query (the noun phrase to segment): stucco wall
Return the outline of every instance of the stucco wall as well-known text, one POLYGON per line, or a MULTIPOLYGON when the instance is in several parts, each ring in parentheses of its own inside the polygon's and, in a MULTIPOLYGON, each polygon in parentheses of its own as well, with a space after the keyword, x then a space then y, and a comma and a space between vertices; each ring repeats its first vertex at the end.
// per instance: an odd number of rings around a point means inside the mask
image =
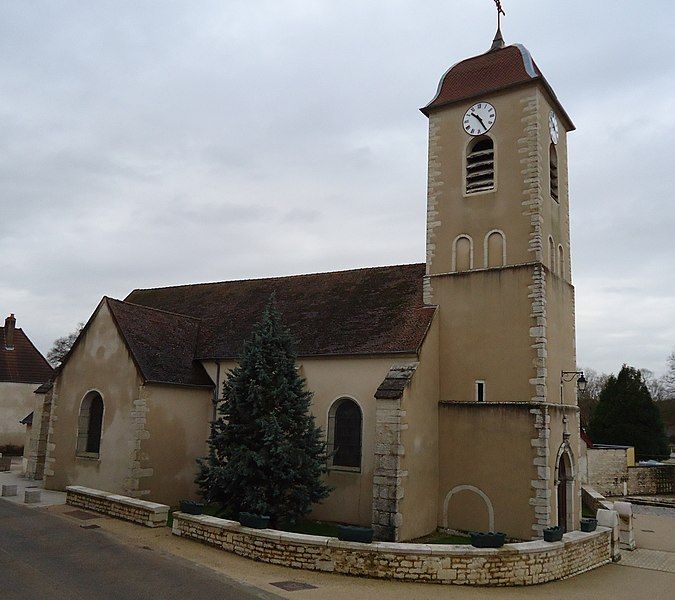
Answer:
MULTIPOLYGON (((547 348, 546 366, 548 374, 547 381, 547 389, 548 401, 552 403, 560 403, 560 380, 562 371, 576 371, 575 326, 574 303, 574 288, 563 279, 546 270, 546 328, 547 348)), ((577 387, 576 380, 564 382, 562 387, 563 393, 563 403, 573 405, 577 405, 577 387)))
POLYGON ((404 495, 399 504, 399 510, 402 516, 402 523, 399 534, 401 540, 416 539, 437 529, 437 510, 439 463, 438 457, 439 435, 438 413, 439 379, 438 347, 439 339, 439 319, 437 314, 428 333, 420 353, 419 364, 410 384, 403 397, 402 408, 405 412, 405 423, 408 427, 401 432, 401 439, 404 453, 401 463, 402 468, 407 474, 404 484, 404 495))
POLYGON ((137 492, 131 456, 135 444, 133 420, 134 401, 138 398, 141 381, 127 349, 119 334, 106 305, 102 303, 95 314, 89 328, 55 382, 52 399, 52 410, 45 471, 45 488, 50 489, 63 489, 68 485, 79 485, 129 495, 137 492), (100 452, 99 459, 76 456, 76 448, 79 408, 84 397, 90 390, 97 390, 103 398, 104 409, 100 452))
POLYGON ((148 438, 141 440, 139 469, 152 469, 142 481, 142 487, 149 490, 148 498, 154 501, 176 506, 183 499, 197 499, 198 495, 194 480, 197 474, 196 458, 206 456, 210 422, 212 413, 212 390, 162 385, 147 385, 145 397, 146 403, 145 429, 148 433, 148 438))
POLYGON ((440 466, 438 506, 438 526, 462 530, 488 531, 489 525, 487 504, 478 491, 467 489, 454 493, 446 507, 445 501, 449 493, 460 486, 472 486, 487 496, 494 511, 494 528, 516 539, 530 539, 533 535, 532 529, 534 510, 530 503, 531 493, 531 481, 537 477, 536 468, 533 464, 533 451, 530 441, 535 430, 529 405, 505 404, 441 404, 439 418, 439 456, 440 466))
POLYGON ((530 379, 533 375, 533 352, 529 335, 532 309, 527 287, 532 283, 532 266, 522 266, 507 269, 487 270, 432 278, 434 301, 440 305, 440 398, 444 401, 475 402, 475 380, 484 380, 486 385, 486 400, 490 402, 528 401, 532 394, 530 379))
MULTIPOLYGON (((376 414, 375 392, 393 364, 413 363, 418 359, 414 356, 301 358, 299 362, 300 373, 307 381, 308 389, 314 393, 312 409, 317 424, 327 433, 329 410, 333 402, 345 396, 356 400, 362 410, 363 417, 362 432, 362 462, 360 472, 346 471, 335 468, 330 470, 326 478, 327 483, 334 488, 330 496, 314 508, 311 518, 370 526, 372 517, 372 485, 374 465, 374 441, 376 414)), ((234 362, 222 362, 220 369, 220 390, 229 370, 234 366, 234 362)), ((214 381, 216 377, 216 363, 206 363, 205 368, 214 381)))
POLYGON ((31 384, 4 382, 0 382, 0 446, 9 445, 24 446, 25 428, 19 421, 28 415, 33 409, 35 398, 34 390, 38 387, 39 383, 31 384))

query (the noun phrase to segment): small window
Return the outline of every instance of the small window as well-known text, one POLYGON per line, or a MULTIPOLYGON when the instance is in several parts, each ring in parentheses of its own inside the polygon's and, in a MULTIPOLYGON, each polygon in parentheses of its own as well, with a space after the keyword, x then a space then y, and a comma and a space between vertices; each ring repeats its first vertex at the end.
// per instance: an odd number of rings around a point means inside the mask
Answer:
POLYGON ((329 412, 329 435, 328 444, 332 467, 345 468, 355 470, 360 469, 361 462, 362 428, 362 417, 361 410, 356 402, 348 398, 342 398, 334 403, 329 412))
POLYGON ((562 245, 558 245, 558 261, 557 266, 558 270, 558 274, 560 277, 564 277, 564 251, 562 245))
POLYGON ((82 401, 78 421, 78 434, 76 452, 79 456, 94 457, 98 457, 100 450, 104 406, 102 396, 97 392, 89 392, 82 401))
POLYGON ((466 193, 470 194, 494 189, 494 145, 491 138, 487 137, 479 139, 469 146, 466 162, 466 193))
POLYGON ((475 382, 476 388, 476 401, 479 402, 484 402, 485 400, 485 381, 479 380, 475 382))
POLYGON ((555 147, 552 143, 550 146, 550 194, 553 199, 557 202, 559 201, 558 186, 558 165, 557 152, 555 147))

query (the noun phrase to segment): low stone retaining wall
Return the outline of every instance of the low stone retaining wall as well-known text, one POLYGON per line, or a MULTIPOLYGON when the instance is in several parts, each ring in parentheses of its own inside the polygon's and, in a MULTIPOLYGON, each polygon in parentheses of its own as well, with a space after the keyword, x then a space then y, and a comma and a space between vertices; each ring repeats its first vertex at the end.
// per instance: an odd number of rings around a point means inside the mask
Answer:
POLYGON ((335 538, 297 534, 278 531, 249 529, 236 522, 203 515, 198 516, 174 512, 172 533, 178 536, 194 539, 255 560, 297 568, 379 578, 450 584, 496 586, 532 585, 573 576, 610 562, 613 554, 611 529, 601 528, 592 533, 573 532, 566 534, 561 542, 549 543, 542 541, 507 544, 501 549, 480 549, 462 545, 437 545, 378 542, 370 544, 343 542, 335 538))
POLYGON ((675 493, 675 465, 663 465, 659 466, 642 466, 628 467, 628 479, 627 490, 628 494, 643 495, 647 494, 649 495, 670 494, 675 493))
POLYGON ((149 527, 158 527, 166 525, 168 517, 169 506, 145 501, 94 489, 78 486, 67 486, 66 491, 66 504, 105 514, 117 518, 142 524, 149 527))

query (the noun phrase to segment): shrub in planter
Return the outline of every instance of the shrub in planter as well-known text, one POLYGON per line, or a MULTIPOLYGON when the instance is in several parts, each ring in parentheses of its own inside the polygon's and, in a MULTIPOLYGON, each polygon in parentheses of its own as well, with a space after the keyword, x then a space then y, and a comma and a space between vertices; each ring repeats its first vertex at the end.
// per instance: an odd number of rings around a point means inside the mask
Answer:
POLYGON ((470 535, 471 541, 471 545, 478 548, 498 548, 504 545, 506 538, 506 534, 499 532, 471 532, 470 535))
POLYGON ((581 532, 592 532, 596 530, 597 526, 597 519, 593 518, 583 518, 581 521, 581 532))
POLYGON ((202 503, 190 500, 184 500, 180 502, 180 511, 187 514, 198 515, 203 514, 204 504, 202 503))
POLYGON ((544 529, 544 540, 547 542, 554 542, 561 541, 564 533, 564 528, 560 526, 554 526, 556 527, 551 527, 544 529))
POLYGON ((342 541, 358 542, 363 543, 371 543, 373 539, 374 531, 372 528, 361 527, 345 525, 338 525, 338 539, 342 541))
POLYGON ((246 512, 239 512, 239 523, 243 526, 255 529, 266 529, 269 525, 270 517, 246 512))

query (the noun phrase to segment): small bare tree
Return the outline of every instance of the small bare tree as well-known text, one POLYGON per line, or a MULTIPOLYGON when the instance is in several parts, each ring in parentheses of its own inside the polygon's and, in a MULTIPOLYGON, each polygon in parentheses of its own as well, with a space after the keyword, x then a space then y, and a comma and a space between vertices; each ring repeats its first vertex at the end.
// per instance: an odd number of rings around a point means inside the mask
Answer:
POLYGON ((59 366, 73 345, 83 328, 85 324, 80 321, 74 331, 67 335, 56 339, 53 344, 47 355, 48 362, 55 368, 59 366))

